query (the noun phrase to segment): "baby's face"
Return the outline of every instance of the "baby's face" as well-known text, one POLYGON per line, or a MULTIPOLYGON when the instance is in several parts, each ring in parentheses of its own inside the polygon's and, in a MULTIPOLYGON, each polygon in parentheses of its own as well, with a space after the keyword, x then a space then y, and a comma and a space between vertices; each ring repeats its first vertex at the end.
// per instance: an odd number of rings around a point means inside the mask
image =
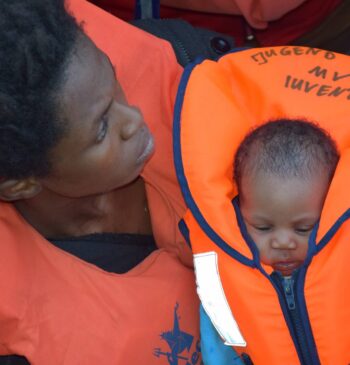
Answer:
POLYGON ((293 178, 287 179, 264 173, 259 173, 254 175, 242 177, 240 196, 239 194, 241 212, 249 234, 254 241, 260 253, 261 262, 271 266, 275 271, 279 271, 284 276, 290 276, 294 270, 301 266, 306 257, 308 248, 308 239, 313 228, 319 219, 329 184, 327 173, 307 179, 293 178))

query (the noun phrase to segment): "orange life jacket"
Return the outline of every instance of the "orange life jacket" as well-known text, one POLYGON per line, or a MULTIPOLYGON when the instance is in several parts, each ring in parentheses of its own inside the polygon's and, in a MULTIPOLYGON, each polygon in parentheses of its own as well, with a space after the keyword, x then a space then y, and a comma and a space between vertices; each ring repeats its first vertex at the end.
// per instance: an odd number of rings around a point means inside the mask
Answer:
POLYGON ((139 108, 155 139, 156 152, 147 164, 142 174, 145 181, 153 231, 157 245, 175 251, 184 263, 190 266, 192 262, 191 251, 178 230, 177 225, 178 221, 185 211, 185 205, 177 181, 173 161, 172 138, 172 129, 173 109, 178 85, 183 69, 177 62, 171 45, 167 42, 132 26, 109 14, 85 0, 66 0, 69 9, 79 22, 83 22, 83 29, 89 35, 96 45, 106 53, 115 67, 117 76, 130 105, 134 105, 139 108))
POLYGON ((240 353, 247 353, 255 365, 293 365, 297 364, 316 365, 346 365, 350 363, 350 247, 349 243, 350 231, 350 122, 350 57, 321 50, 291 46, 284 47, 253 49, 226 55, 217 62, 205 61, 186 70, 179 87, 174 127, 175 166, 188 208, 181 226, 193 249, 198 291, 203 307, 226 344, 231 345, 240 353), (314 121, 331 133, 339 147, 341 156, 324 205, 319 224, 311 234, 307 259, 295 276, 295 290, 284 288, 271 278, 272 268, 261 264, 255 244, 249 240, 238 207, 231 203, 238 192, 232 180, 234 153, 251 126, 278 118, 305 119, 314 121))
POLYGON ((183 265, 179 259, 184 259, 186 254, 184 241, 176 230, 178 217, 185 209, 176 180, 172 156, 171 130, 173 102, 181 70, 170 47, 166 43, 136 29, 82 0, 70 0, 70 8, 79 19, 84 21, 84 28, 92 38, 109 56, 116 66, 118 75, 130 103, 140 106, 150 127, 155 134, 156 146, 155 154, 145 169, 144 176, 153 224, 159 224, 155 229, 155 238, 160 249, 154 252, 132 270, 122 275, 107 272, 59 249, 48 242, 21 217, 11 204, 0 203, 0 355, 15 354, 25 356, 32 365, 87 365, 91 364, 136 365, 144 364, 159 365, 173 365, 200 364, 198 316, 198 301, 195 289, 193 270, 183 265))

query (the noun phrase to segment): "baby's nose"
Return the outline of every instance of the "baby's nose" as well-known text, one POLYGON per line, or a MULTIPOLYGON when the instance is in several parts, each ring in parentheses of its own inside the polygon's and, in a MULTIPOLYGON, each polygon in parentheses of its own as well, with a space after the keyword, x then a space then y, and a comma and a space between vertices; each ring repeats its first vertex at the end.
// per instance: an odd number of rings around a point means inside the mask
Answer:
POLYGON ((287 232, 278 232, 273 238, 271 243, 271 247, 275 249, 295 249, 297 245, 295 240, 292 235, 287 232))

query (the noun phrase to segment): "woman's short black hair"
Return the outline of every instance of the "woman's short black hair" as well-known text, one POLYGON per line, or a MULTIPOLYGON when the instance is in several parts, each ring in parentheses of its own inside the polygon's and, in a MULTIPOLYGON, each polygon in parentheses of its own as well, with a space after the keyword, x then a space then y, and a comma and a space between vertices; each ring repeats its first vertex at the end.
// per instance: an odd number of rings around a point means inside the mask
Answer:
POLYGON ((244 139, 236 152, 234 160, 234 177, 239 189, 243 174, 254 174, 258 172, 266 172, 284 178, 298 177, 303 178, 307 178, 316 173, 325 171, 331 180, 338 162, 339 156, 336 144, 329 134, 323 129, 316 124, 308 121, 298 120, 281 119, 268 122, 259 126, 251 131, 244 139))
POLYGON ((82 32, 75 20, 65 9, 64 0, 6 0, 0 2, 0 157, 0 178, 23 178, 31 176, 45 176, 50 170, 49 151, 57 142, 63 132, 64 125, 59 107, 59 88, 63 81, 66 68, 78 38, 82 32))

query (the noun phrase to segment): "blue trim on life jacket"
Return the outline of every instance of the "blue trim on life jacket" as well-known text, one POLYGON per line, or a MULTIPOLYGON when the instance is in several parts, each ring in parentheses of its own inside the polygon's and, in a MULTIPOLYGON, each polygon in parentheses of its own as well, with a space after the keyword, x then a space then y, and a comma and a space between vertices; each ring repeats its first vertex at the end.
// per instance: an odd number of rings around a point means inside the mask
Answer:
MULTIPOLYGON (((336 221, 328 232, 327 232, 318 245, 316 245, 316 238, 319 226, 319 221, 313 228, 308 241, 308 251, 307 256, 303 264, 298 270, 299 273, 297 277, 296 286, 296 293, 298 309, 303 327, 307 344, 308 353, 312 361, 310 365, 320 365, 320 361, 315 341, 310 323, 304 292, 304 289, 307 270, 314 256, 320 252, 330 241, 340 227, 346 220, 350 218, 350 208, 336 221)), ((297 344, 297 336, 290 318, 289 311, 284 298, 284 293, 279 289, 271 278, 257 262, 257 260, 260 260, 257 246, 250 236, 248 232, 239 208, 238 197, 235 197, 233 201, 239 226, 242 236, 252 251, 255 263, 259 270, 271 283, 275 289, 278 296, 281 308, 291 336, 300 360, 303 358, 302 352, 297 344)))
MULTIPOLYGON (((159 19, 160 15, 160 0, 136 0, 135 2, 134 19, 159 19), (144 14, 144 10, 145 4, 141 4, 146 1, 148 1, 148 4, 151 2, 151 14, 144 14)), ((147 5, 147 11, 149 7, 147 5)))
POLYGON ((297 297, 299 312, 301 317, 301 321, 303 325, 306 337, 308 347, 312 362, 310 365, 321 365, 315 341, 310 323, 309 315, 308 314, 304 291, 307 268, 304 264, 300 269, 296 284, 297 297))
POLYGON ((346 212, 341 215, 323 237, 317 245, 316 242, 316 238, 319 225, 319 221, 315 226, 310 235, 309 242, 309 248, 307 257, 304 263, 300 269, 300 271, 296 285, 298 305, 304 327, 309 350, 311 356, 312 364, 310 365, 321 365, 317 349, 309 319, 304 291, 305 282, 306 278, 306 274, 308 267, 311 262, 313 257, 317 254, 328 244, 344 222, 350 218, 350 208, 346 212))
POLYGON ((181 219, 178 224, 178 227, 181 233, 189 247, 192 248, 192 246, 191 244, 189 230, 184 220, 185 219, 181 219))
POLYGON ((316 243, 316 238, 319 226, 319 221, 312 229, 308 242, 308 252, 303 264, 298 270, 298 272, 293 273, 293 277, 296 277, 296 291, 297 305, 307 344, 307 352, 311 359, 311 363, 306 364, 302 362, 303 356, 303 352, 298 344, 294 323, 292 323, 291 316, 283 292, 274 281, 257 262, 259 258, 259 253, 255 243, 249 234, 239 208, 238 200, 238 196, 233 199, 233 203, 235 210, 239 226, 242 236, 252 251, 255 264, 259 270, 270 282, 277 294, 282 312, 295 346, 297 352, 302 365, 321 365, 309 318, 304 291, 307 270, 314 256, 318 254, 331 240, 340 227, 346 220, 350 218, 350 209, 340 216, 320 241, 318 245, 316 243))
MULTIPOLYGON (((296 286, 296 293, 298 309, 303 327, 307 344, 308 352, 311 358, 312 363, 309 365, 321 365, 310 322, 304 293, 304 289, 307 270, 314 256, 320 252, 331 240, 343 223, 350 218, 350 208, 344 213, 342 214, 327 232, 317 245, 316 242, 316 238, 319 226, 319 221, 313 228, 308 241, 308 252, 303 264, 298 270, 299 273, 297 277, 296 286)), ((249 235, 244 221, 240 211, 237 196, 233 201, 239 226, 242 236, 252 251, 255 263, 260 272, 269 280, 275 289, 278 296, 281 308, 300 360, 303 358, 302 352, 297 344, 296 340, 297 336, 294 330, 294 326, 289 317, 289 310, 284 299, 284 295, 271 278, 257 262, 259 258, 259 253, 256 244, 249 235)))
POLYGON ((350 218, 350 208, 349 208, 341 215, 327 232, 317 245, 316 248, 316 253, 320 252, 330 241, 339 229, 344 222, 350 218))
MULTIPOLYGON (((277 283, 273 280, 273 278, 269 275, 262 269, 261 272, 269 281, 275 290, 278 298, 283 315, 284 318, 291 337, 293 341, 295 349, 298 355, 300 361, 302 365, 302 356, 301 351, 296 341, 297 336, 292 322, 290 317, 289 312, 288 306, 282 289, 278 287, 277 283)), ((307 365, 309 364, 304 364, 307 365)))
POLYGON ((181 150, 181 114, 184 97, 189 78, 194 68, 205 59, 199 59, 185 67, 179 86, 176 99, 174 111, 173 136, 173 145, 175 168, 180 187, 185 201, 188 207, 202 229, 205 233, 212 241, 214 243, 226 253, 243 264, 251 267, 255 267, 254 261, 246 257, 233 248, 218 235, 207 222, 197 205, 191 193, 184 171, 181 150))
POLYGON ((310 347, 310 343, 314 343, 306 306, 301 305, 304 299, 303 290, 305 275, 300 275, 301 268, 292 273, 292 278, 297 282, 301 283, 302 291, 301 293, 296 290, 296 295, 297 301, 295 304, 295 310, 298 315, 298 321, 296 322, 292 319, 295 319, 295 315, 288 307, 281 281, 282 275, 277 272, 273 272, 270 276, 265 273, 263 273, 270 281, 276 292, 278 297, 281 309, 296 351, 299 357, 300 365, 320 365, 315 345, 310 347), (300 332, 296 326, 302 324, 301 330, 304 336, 300 337, 300 332), (306 339, 306 343, 299 341, 303 338, 306 339), (304 355, 308 356, 306 359, 304 355), (312 362, 310 363, 310 358, 312 362))
POLYGON ((239 205, 239 199, 237 194, 232 201, 233 206, 235 211, 237 222, 240 229, 241 234, 243 238, 249 247, 252 253, 254 262, 256 267, 261 267, 262 270, 260 259, 260 254, 258 249, 255 243, 248 233, 247 228, 241 213, 239 205))
MULTIPOLYGON (((310 324, 304 294, 304 287, 306 272, 307 268, 316 252, 316 247, 315 240, 319 223, 317 223, 310 234, 308 245, 308 254, 303 264, 299 269, 297 288, 298 312, 300 313, 301 321, 303 324, 303 328, 307 342, 307 350, 312 360, 312 364, 304 364, 307 365, 320 365, 315 343, 310 324)), ((249 234, 240 210, 238 196, 236 196, 232 202, 235 210, 238 223, 242 236, 252 251, 255 264, 259 270, 270 282, 277 294, 282 312, 292 338, 301 363, 303 358, 303 353, 298 344, 298 336, 295 331, 294 325, 292 322, 290 313, 285 298, 284 293, 277 285, 271 277, 266 273, 261 264, 259 251, 256 244, 249 234)))

